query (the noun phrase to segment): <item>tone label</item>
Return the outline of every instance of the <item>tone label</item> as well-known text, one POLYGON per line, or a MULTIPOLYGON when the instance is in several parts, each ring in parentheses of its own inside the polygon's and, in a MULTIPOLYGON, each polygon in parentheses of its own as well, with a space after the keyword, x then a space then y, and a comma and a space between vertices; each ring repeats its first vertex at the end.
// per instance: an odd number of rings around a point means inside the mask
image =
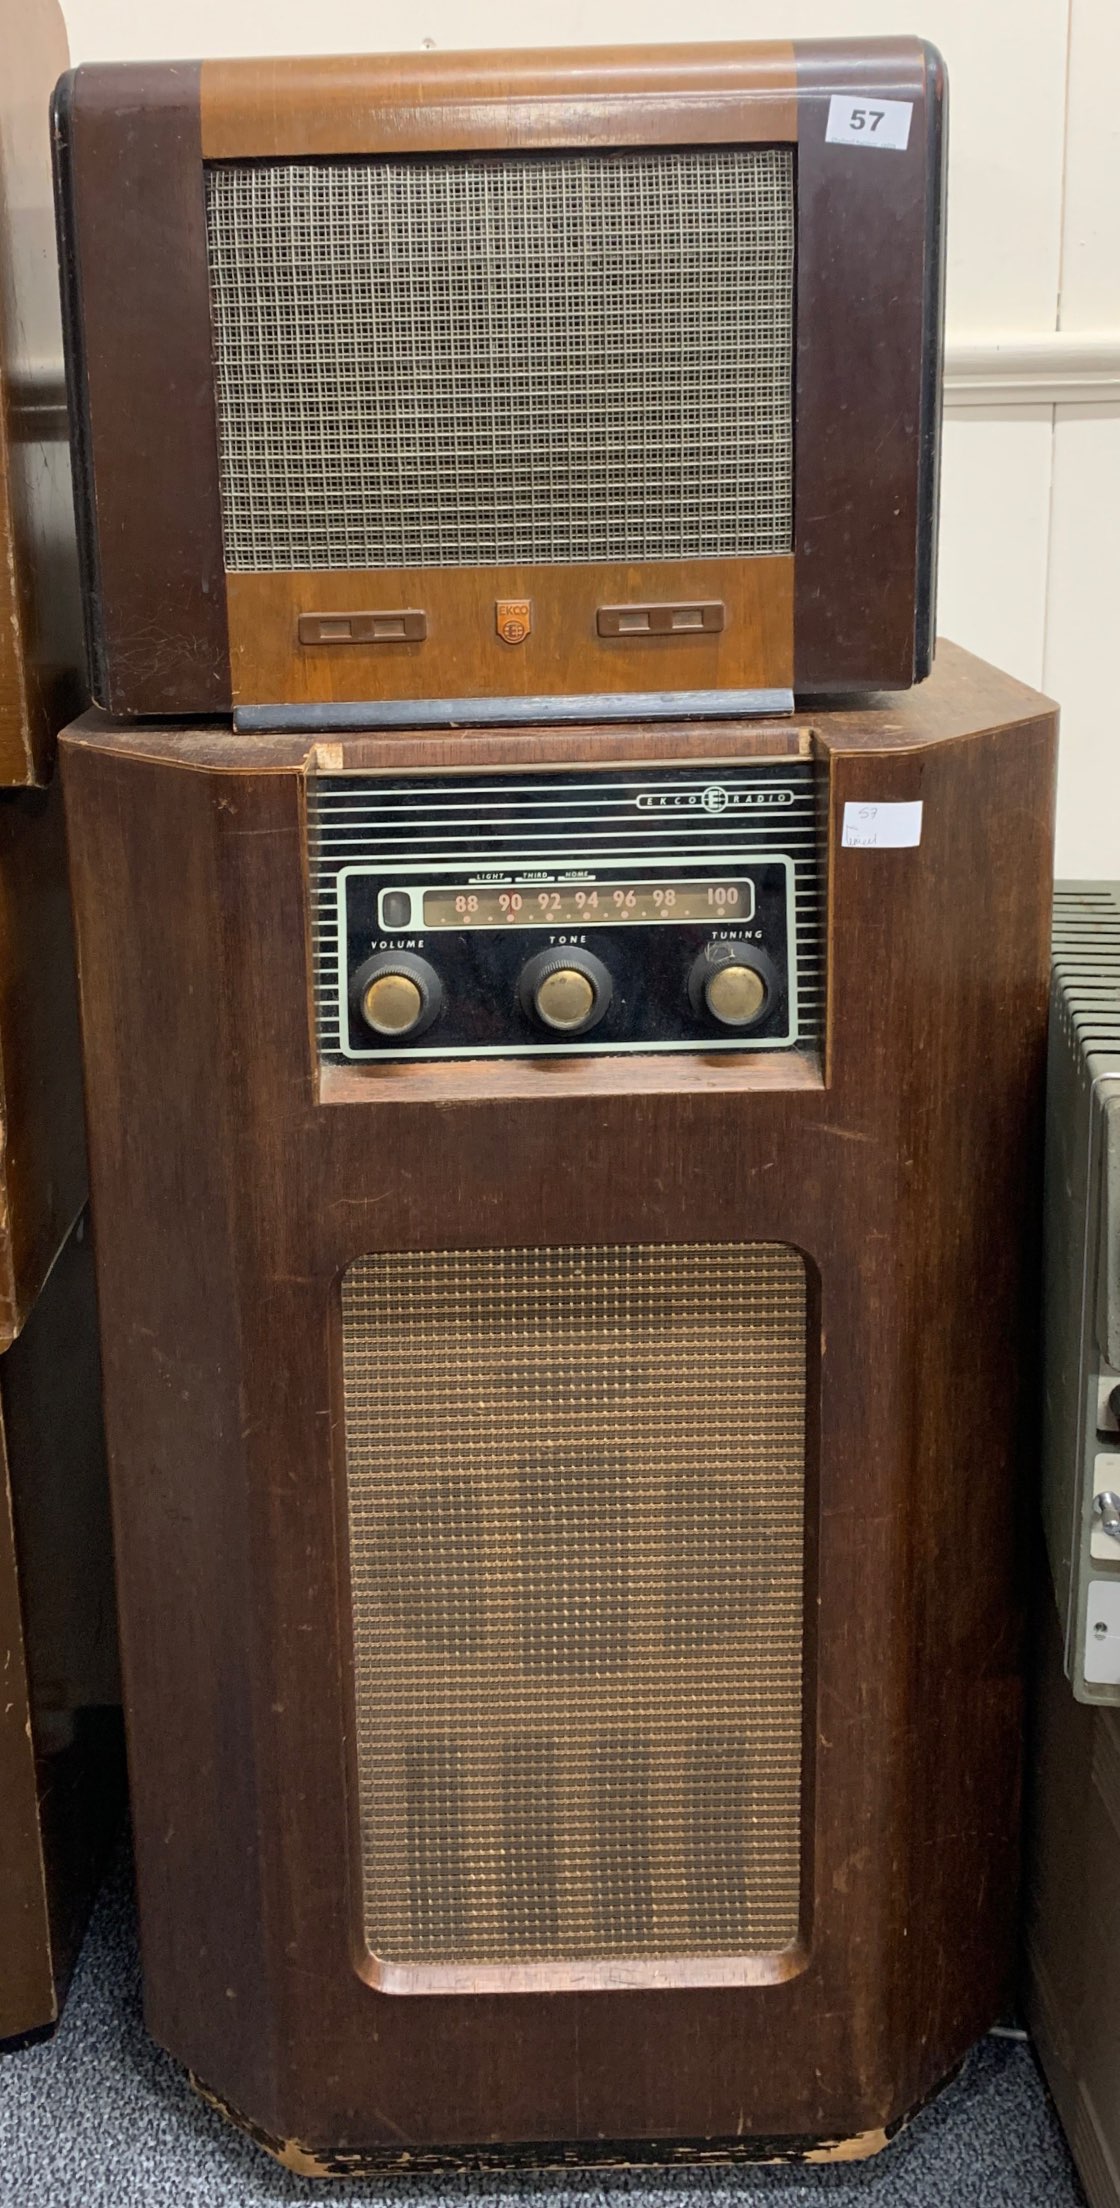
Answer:
POLYGON ((826 134, 826 143, 892 150, 907 150, 913 108, 912 103, 880 98, 870 94, 833 95, 830 101, 826 134))
POLYGON ((921 841, 923 804, 921 800, 901 802, 845 802, 842 829, 842 847, 857 849, 915 848, 921 841))

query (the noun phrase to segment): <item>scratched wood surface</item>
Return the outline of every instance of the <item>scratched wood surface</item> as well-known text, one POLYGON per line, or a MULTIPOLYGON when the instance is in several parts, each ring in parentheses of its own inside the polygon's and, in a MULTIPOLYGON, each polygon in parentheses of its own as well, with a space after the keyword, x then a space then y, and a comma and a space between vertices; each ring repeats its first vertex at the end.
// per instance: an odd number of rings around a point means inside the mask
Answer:
MULTIPOLYGON (((494 600, 530 594, 545 688, 574 696, 621 688, 785 687, 812 694, 910 684, 926 672, 931 641, 940 375, 944 70, 918 39, 895 39, 508 54, 374 56, 83 67, 70 80, 57 118, 69 313, 74 339, 74 414, 83 498, 95 697, 115 714, 195 715, 248 704, 528 691, 533 653, 494 645, 494 600), (725 598, 731 615, 725 635, 604 645, 582 613, 580 569, 555 567, 532 582, 450 568, 407 577, 409 597, 380 598, 382 575, 225 573, 202 163, 206 161, 750 142, 798 143, 792 580, 786 559, 735 562, 739 579, 704 594, 725 598), (432 609, 430 642, 375 653, 348 645, 300 647, 298 613, 408 605, 432 609), (829 99, 854 88, 911 103, 915 116, 906 149, 864 160, 827 142, 829 99), (462 687, 447 679, 452 661, 466 669, 462 687)), ((609 588, 606 599, 687 600, 697 583, 683 563, 661 562, 659 587, 609 588)))
MULTIPOLYGON (((1043 698, 948 650, 922 692, 805 723, 830 785, 828 1044, 824 1068, 793 1057, 710 1073, 682 1059, 650 1075, 616 1058, 568 1079, 550 1065, 484 1085, 473 1068, 425 1068, 423 1081, 348 1073, 319 1088, 311 1043, 303 779, 313 747, 81 723, 63 742, 76 905, 149 2024, 160 2041, 298 2168, 508 2143, 723 2140, 865 2152, 948 2073, 1005 2001, 1014 1956, 1021 1703, 1019 1526, 1032 1446, 1025 1410, 1034 1348, 1039 1120, 1046 1008, 1055 715, 1043 698), (727 1238, 788 1240, 806 1252, 815 1286, 820 1377, 810 1414, 802 1968, 778 1986, 405 1999, 364 1982, 347 1769, 349 1665, 335 1356, 339 1273, 371 1250, 727 1238), (921 798, 919 849, 844 850, 837 828, 848 801, 921 798)), ((536 765, 568 736, 502 736, 502 762, 536 765)), ((371 766, 370 740, 357 738, 342 763, 371 766)), ((707 734, 719 758, 735 756, 733 731, 707 734)), ((468 769, 477 740, 461 735, 455 763, 468 769)))

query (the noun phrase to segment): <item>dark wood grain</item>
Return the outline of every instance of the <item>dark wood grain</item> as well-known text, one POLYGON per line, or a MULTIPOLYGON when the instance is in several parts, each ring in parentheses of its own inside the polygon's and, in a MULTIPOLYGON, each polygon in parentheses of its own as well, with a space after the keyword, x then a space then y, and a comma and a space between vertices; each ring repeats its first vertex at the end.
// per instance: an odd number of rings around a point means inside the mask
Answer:
POLYGON ((51 180, 48 104, 53 84, 68 61, 64 22, 56 0, 21 0, 6 13, 0 86, 0 787, 42 784, 49 776, 56 730, 82 703, 80 611, 70 478, 51 180))
POLYGON ((112 1570, 100 1412, 96 1306, 90 1245, 84 1222, 68 1239, 17 1342, 0 1359, 0 1646, 5 1684, 0 1731, 0 2040, 40 2029, 56 2021, 91 1901, 124 1810, 124 1758, 118 1698, 112 1570))
MULTIPOLYGON (((344 762, 355 771, 401 769, 419 774, 440 773, 462 762, 462 730, 376 732, 329 739, 303 730, 246 734, 232 730, 229 721, 206 728, 132 723, 91 711, 72 726, 71 737, 90 748, 108 748, 121 757, 178 762, 196 772, 218 767, 234 772, 302 771, 318 762, 319 771, 340 771, 344 762)), ((813 746, 810 727, 793 719, 744 721, 709 720, 684 723, 574 725, 470 731, 470 759, 480 773, 501 772, 513 764, 578 764, 589 760, 599 766, 663 759, 701 759, 716 764, 747 756, 808 756, 813 746)))
POLYGON ((0 1350, 7 1346, 25 1322, 58 1251, 87 1198, 76 979, 67 880, 61 788, 57 776, 49 791, 0 794, 0 1314, 0 1350))
POLYGON ((224 938, 220 792, 204 774, 161 776, 109 756, 90 802, 68 806, 79 957, 88 963, 82 997, 100 1098, 97 1145, 104 1191, 98 1216, 98 1274, 109 1463, 133 1468, 113 1492, 122 1667, 131 1774, 149 1773, 148 1810, 135 1833, 149 2014, 190 2061, 203 2057, 247 2106, 262 2092, 270 2107, 282 2024, 268 2013, 272 1934, 256 1834, 264 1807, 254 1732, 256 1695, 270 1662, 252 1604, 210 1603, 215 1564, 244 1590, 253 1578, 250 1494, 229 1472, 249 1410, 235 1351, 241 1325, 237 1294, 238 1130, 228 1084, 230 1032, 223 1007, 224 938), (161 1075, 138 1111, 137 1014, 152 984, 158 989, 161 1075), (87 902, 91 865, 103 883, 127 884, 133 918, 110 956, 102 921, 87 902), (136 1334, 121 1319, 140 1278, 148 1311, 136 1334), (148 834, 136 835, 141 782, 154 801, 148 834), (136 1512, 128 1499, 134 1476, 149 1490, 149 1506, 136 1512), (206 911, 213 922, 200 941, 185 916, 206 911), (106 1199, 111 1186, 121 1189, 125 1209, 114 1222, 106 1199), (166 869, 174 847, 178 879, 172 896, 166 869))
POLYGON ((795 662, 798 692, 834 693, 869 681, 904 688, 926 672, 933 634, 930 571, 940 407, 940 210, 944 184, 940 129, 931 148, 927 117, 939 119, 945 84, 937 59, 912 39, 799 45, 797 395, 795 662), (837 93, 867 93, 914 105, 906 151, 834 145, 826 141, 830 98, 837 93))
POLYGON ((58 89, 55 120, 69 331, 71 392, 85 515, 85 583, 94 695, 106 708, 162 714, 218 711, 230 700, 197 65, 78 68, 58 89))
MULTIPOLYGON (((636 1098, 673 1092, 680 1086, 680 1073, 670 1056, 626 1060, 590 1057, 461 1061, 453 1067, 430 1062, 362 1067, 337 1065, 324 1067, 319 1082, 319 1099, 325 1104, 369 1103, 375 1094, 395 1103, 491 1101, 499 1097, 508 1101, 628 1093, 636 1098)), ((784 1053, 759 1053, 745 1062, 699 1053, 689 1059, 690 1084, 696 1091, 708 1094, 727 1092, 740 1096, 751 1090, 822 1088, 820 1063, 808 1052, 791 1051, 784 1053)))
MULTIPOLYGON (((1018 1359, 1034 1290, 1037 1139, 1045 1010, 1055 715, 1042 698, 952 652, 915 699, 818 717, 810 733, 832 784, 827 1075, 793 1057, 713 1069, 681 1059, 640 1080, 616 1060, 482 1081, 456 1066, 393 1082, 359 1070, 318 1085, 309 1036, 302 743, 79 726, 63 745, 78 925, 149 2021, 157 2037, 297 2167, 357 2167, 365 2157, 508 2142, 755 2139, 873 2146, 948 2073, 1004 2002, 1011 1965, 1019 1763, 1019 1585, 1012 1545, 1025 1462, 1018 1359), (811 1416, 816 1514, 808 1546, 817 1629, 809 1646, 805 1968, 779 1986, 561 1995, 394 1998, 363 1982, 347 1783, 347 1619, 337 1527, 342 1465, 332 1373, 336 1281, 355 1256, 376 1250, 724 1238, 791 1241, 819 1279, 820 1385, 811 1416), (844 851, 836 829, 848 800, 924 799, 918 851, 844 851)), ((502 736, 500 757, 533 766, 571 736, 502 736)), ((371 765, 370 740, 357 739, 342 763, 371 765)))

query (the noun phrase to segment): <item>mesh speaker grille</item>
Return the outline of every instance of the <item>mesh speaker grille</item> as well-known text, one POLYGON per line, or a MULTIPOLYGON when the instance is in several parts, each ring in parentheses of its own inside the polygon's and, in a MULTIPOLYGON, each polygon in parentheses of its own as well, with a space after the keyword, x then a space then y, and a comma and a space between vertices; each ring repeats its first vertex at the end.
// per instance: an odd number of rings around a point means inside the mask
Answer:
POLYGON ((391 1254, 358 1260, 343 1281, 344 1380, 365 1935, 375 1957, 415 1968, 418 1987, 462 1982, 461 1965, 483 1971, 482 1983, 516 1982, 518 1965, 597 1959, 604 1983, 655 1981, 657 1958, 736 1958, 790 1947, 799 1925, 806 1286, 802 1259, 783 1244, 716 1244, 391 1254))
POLYGON ((788 552, 792 525, 793 158, 789 148, 571 155, 213 164, 206 171, 226 562, 235 571, 659 560, 788 552))

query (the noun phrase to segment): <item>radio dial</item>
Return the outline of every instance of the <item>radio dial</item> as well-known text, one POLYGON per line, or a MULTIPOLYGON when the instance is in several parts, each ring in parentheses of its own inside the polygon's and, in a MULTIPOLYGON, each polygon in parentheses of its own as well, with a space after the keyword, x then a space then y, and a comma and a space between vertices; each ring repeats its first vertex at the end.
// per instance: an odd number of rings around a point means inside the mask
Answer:
POLYGON ((712 944, 696 958, 689 976, 689 996, 694 1012, 707 1015, 726 1027, 744 1029, 756 1024, 767 1008, 771 994, 768 962, 737 944, 712 944))
POLYGON ((363 1022, 372 1032, 388 1041, 402 1041, 423 1032, 435 1019, 443 1004, 443 987, 437 972, 426 960, 411 952, 380 952, 364 962, 354 977, 353 998, 363 1022))
POLYGON ((565 948, 536 954, 523 968, 519 983, 519 996, 522 1008, 552 1033, 573 1036, 583 1034, 598 1025, 611 1003, 612 981, 608 969, 593 953, 565 948))

